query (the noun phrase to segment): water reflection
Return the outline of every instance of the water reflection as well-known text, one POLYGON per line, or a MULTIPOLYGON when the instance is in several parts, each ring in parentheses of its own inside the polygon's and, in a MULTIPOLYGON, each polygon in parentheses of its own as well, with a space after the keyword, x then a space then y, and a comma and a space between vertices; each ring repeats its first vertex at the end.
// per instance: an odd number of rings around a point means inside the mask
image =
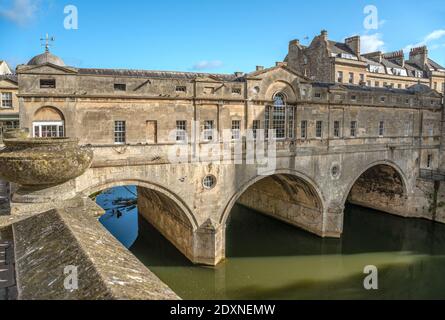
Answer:
MULTIPOLYGON (((227 261, 215 268, 195 267, 183 256, 149 224, 139 217, 135 207, 119 219, 114 215, 103 222, 112 233, 125 244, 131 243, 127 239, 136 239, 135 243, 126 246, 146 265, 183 298, 188 299, 413 299, 445 299, 445 277, 441 276, 445 268, 445 226, 422 220, 409 220, 370 210, 352 206, 347 208, 345 214, 345 231, 342 239, 323 239, 237 205, 233 210, 227 231, 227 261), (367 291, 363 289, 363 270, 366 265, 376 265, 379 269, 379 291, 367 291)), ((110 204, 113 199, 130 195, 120 188, 104 196, 110 204)))

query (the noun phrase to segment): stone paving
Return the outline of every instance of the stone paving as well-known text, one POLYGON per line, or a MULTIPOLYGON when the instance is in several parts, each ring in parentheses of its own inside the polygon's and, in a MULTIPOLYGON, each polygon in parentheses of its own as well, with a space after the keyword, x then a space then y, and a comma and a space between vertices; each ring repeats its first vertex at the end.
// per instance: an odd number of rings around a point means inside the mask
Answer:
POLYGON ((14 263, 14 254, 13 245, 11 241, 4 240, 0 240, 0 300, 12 300, 16 299, 17 295, 17 291, 15 278, 14 263))

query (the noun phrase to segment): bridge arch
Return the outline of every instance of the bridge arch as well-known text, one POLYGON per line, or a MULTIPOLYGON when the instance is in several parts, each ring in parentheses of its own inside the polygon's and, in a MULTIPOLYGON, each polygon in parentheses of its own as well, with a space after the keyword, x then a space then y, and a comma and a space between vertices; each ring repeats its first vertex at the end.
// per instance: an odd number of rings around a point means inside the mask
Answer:
POLYGON ((156 192, 173 202, 175 206, 177 206, 189 222, 194 232, 198 227, 198 223, 195 217, 190 209, 186 203, 180 197, 164 187, 147 181, 135 179, 125 179, 123 180, 110 180, 96 184, 85 189, 80 193, 84 196, 87 197, 95 193, 108 189, 115 187, 132 185, 149 190, 156 192))
POLYGON ((400 202, 399 207, 403 206, 402 202, 408 198, 409 192, 409 187, 408 180, 402 169, 394 162, 387 160, 373 162, 369 164, 359 172, 349 184, 342 201, 343 206, 349 201, 349 202, 391 213, 396 213, 398 204, 394 199, 397 198, 400 202), (392 204, 396 209, 380 204, 380 200, 386 200, 391 200, 392 204))
POLYGON ((321 190, 313 180, 300 172, 292 170, 277 170, 267 174, 254 177, 242 185, 230 198, 223 210, 220 220, 221 225, 226 226, 234 205, 238 202, 243 205, 278 219, 297 226, 308 231, 319 234, 321 233, 323 218, 323 214, 325 210, 325 200, 321 190), (252 198, 250 202, 248 198, 252 196, 270 200, 271 204, 274 208, 270 206, 262 208, 260 198, 252 198))

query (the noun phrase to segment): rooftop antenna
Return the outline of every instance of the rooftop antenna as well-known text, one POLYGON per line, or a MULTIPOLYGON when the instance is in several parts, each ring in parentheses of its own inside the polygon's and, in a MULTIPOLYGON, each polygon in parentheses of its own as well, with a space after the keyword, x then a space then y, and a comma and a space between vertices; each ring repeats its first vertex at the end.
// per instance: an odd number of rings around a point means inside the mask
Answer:
POLYGON ((41 38, 40 41, 44 43, 41 44, 42 48, 44 45, 45 49, 45 52, 49 52, 49 47, 53 45, 50 43, 55 41, 55 38, 53 37, 49 37, 48 32, 45 36, 45 38, 41 38))

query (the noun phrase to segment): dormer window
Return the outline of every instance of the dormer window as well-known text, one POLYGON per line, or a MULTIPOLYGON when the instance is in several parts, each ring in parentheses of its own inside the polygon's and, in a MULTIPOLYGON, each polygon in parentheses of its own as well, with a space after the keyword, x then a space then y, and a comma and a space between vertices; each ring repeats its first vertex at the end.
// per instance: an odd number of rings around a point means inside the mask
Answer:
POLYGON ((176 86, 176 87, 175 91, 179 93, 185 93, 187 90, 186 86, 176 86))
POLYGON ((56 80, 54 79, 41 79, 40 82, 40 88, 44 89, 51 88, 55 89, 56 87, 56 80))
POLYGON ((114 84, 114 90, 117 91, 126 91, 127 87, 126 89, 126 84, 125 84, 118 83, 114 84))

